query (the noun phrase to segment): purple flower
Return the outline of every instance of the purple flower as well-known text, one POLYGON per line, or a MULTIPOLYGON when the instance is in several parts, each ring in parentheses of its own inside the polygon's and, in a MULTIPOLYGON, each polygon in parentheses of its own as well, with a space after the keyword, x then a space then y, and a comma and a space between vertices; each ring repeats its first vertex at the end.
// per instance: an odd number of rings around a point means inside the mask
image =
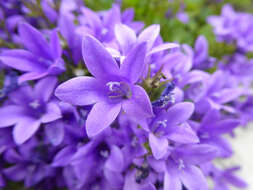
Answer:
POLYGON ((61 57, 62 50, 60 44, 59 38, 56 30, 52 31, 50 38, 50 43, 48 43, 41 33, 30 25, 26 23, 22 23, 19 27, 19 34, 23 44, 28 50, 17 49, 11 50, 6 50, 1 54, 0 59, 4 64, 15 69, 25 72, 25 74, 21 75, 18 80, 19 83, 29 80, 33 80, 42 78, 49 75, 57 75, 65 71, 64 62, 61 57))
POLYGON ((171 147, 169 147, 169 141, 173 141, 173 142, 185 144, 194 143, 198 143, 199 141, 198 137, 187 122, 187 121, 191 116, 194 110, 194 104, 187 102, 179 103, 172 106, 167 111, 163 111, 157 114, 157 116, 153 120, 150 125, 151 132, 149 135, 149 142, 153 155, 156 159, 160 159, 170 152, 171 147))
POLYGON ((80 124, 81 117, 76 108, 73 106, 69 104, 64 102, 59 102, 59 107, 61 111, 61 115, 62 115, 61 119, 51 122, 45 125, 45 134, 48 140, 52 145, 57 146, 61 144, 69 144, 73 145, 78 143, 83 140, 85 136, 83 133, 83 128, 81 122, 80 124))
POLYGON ((87 134, 91 137, 96 135, 109 126, 113 122, 120 112, 122 107, 125 113, 137 120, 153 116, 153 114, 150 101, 144 89, 141 87, 135 84, 138 80, 143 72, 146 49, 146 43, 139 43, 127 56, 120 68, 117 63, 106 50, 101 43, 91 36, 85 36, 83 43, 83 55, 85 63, 89 71, 95 77, 77 77, 62 84, 57 88, 55 93, 57 97, 64 101, 68 102, 75 105, 88 105, 95 104, 88 116, 86 123, 87 134))
POLYGON ((93 36, 97 39, 102 42, 109 42, 114 39, 114 30, 115 24, 121 23, 121 19, 120 8, 118 5, 114 4, 110 10, 102 12, 99 14, 93 11, 86 7, 82 7, 82 11, 83 15, 81 15, 79 19, 81 24, 78 29, 80 34, 83 36, 89 34, 93 36))
POLYGON ((61 118, 61 113, 59 108, 56 102, 49 99, 51 96, 57 81, 54 77, 48 77, 43 79, 37 83, 33 90, 28 84, 21 87, 9 95, 10 103, 3 106, 0 110, 0 115, 1 119, 0 126, 1 128, 10 126, 15 125, 13 131, 13 137, 16 144, 22 144, 34 135, 39 128, 42 123, 48 123, 61 118))
POLYGON ((211 160, 216 157, 216 149, 210 145, 200 144, 196 144, 192 145, 184 145, 177 148, 172 152, 171 159, 167 160, 167 165, 164 177, 164 189, 182 190, 182 184, 189 190, 208 190, 208 187, 207 183, 206 178, 200 169, 196 165, 207 162, 211 160))
POLYGON ((252 51, 253 49, 253 42, 252 33, 253 25, 251 21, 252 21, 253 15, 248 13, 240 12, 236 12, 231 5, 227 4, 222 8, 222 12, 220 16, 212 16, 208 17, 208 22, 214 27, 214 31, 216 35, 219 40, 224 41, 230 43, 236 42, 237 48, 240 51, 246 53, 244 52, 252 51))
POLYGON ((112 53, 113 57, 120 58, 121 62, 125 57, 137 43, 146 42, 147 42, 147 53, 146 57, 150 57, 153 54, 169 49, 179 47, 179 45, 175 43, 162 43, 158 45, 154 44, 159 36, 160 29, 160 25, 152 25, 142 31, 137 38, 135 31, 126 25, 122 24, 117 24, 115 27, 115 36, 117 41, 119 45, 119 49, 117 50, 113 48, 108 48, 108 50, 112 53))
POLYGON ((18 87, 17 82, 17 73, 13 71, 14 72, 10 72, 5 75, 4 85, 2 89, 0 91, 0 100, 2 100, 7 97, 9 93, 16 89, 18 87))
POLYGON ((186 12, 182 11, 178 12, 176 15, 177 19, 181 21, 182 23, 187 24, 189 21, 189 16, 186 12))
MULTIPOLYGON (((24 181, 25 186, 28 187, 34 186, 41 182, 45 180, 56 176, 56 171, 54 167, 50 167, 50 162, 55 152, 55 148, 39 142, 37 139, 33 138, 27 142, 19 146, 17 149, 13 148, 7 150, 4 154, 4 160, 10 165, 3 170, 4 175, 8 179, 16 182, 20 181, 24 181)), ((51 182, 50 186, 53 187, 53 185, 51 182)), ((42 184, 39 185, 42 186, 42 184)))
POLYGON ((196 41, 195 44, 194 50, 193 65, 194 68, 204 70, 213 67, 214 64, 216 60, 214 59, 216 58, 209 57, 208 52, 208 42, 205 37, 206 36, 199 36, 196 41))
POLYGON ((240 170, 240 167, 234 167, 223 170, 223 171, 219 169, 214 167, 212 173, 212 174, 214 177, 215 185, 214 190, 227 190, 229 189, 229 185, 233 185, 235 187, 242 188, 246 188, 247 186, 247 184, 241 179, 234 174, 236 171, 240 170))

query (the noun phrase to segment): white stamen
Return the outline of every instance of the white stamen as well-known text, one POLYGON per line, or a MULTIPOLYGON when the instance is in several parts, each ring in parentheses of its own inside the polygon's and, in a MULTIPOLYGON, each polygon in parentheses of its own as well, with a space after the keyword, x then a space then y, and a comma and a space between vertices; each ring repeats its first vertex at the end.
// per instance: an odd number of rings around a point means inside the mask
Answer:
POLYGON ((105 158, 107 158, 109 156, 109 152, 106 150, 101 150, 100 153, 100 155, 104 157, 105 158))
POLYGON ((167 120, 165 119, 166 120, 158 121, 158 124, 163 126, 164 128, 167 127, 167 120))
POLYGON ((171 103, 173 103, 174 104, 176 100, 174 95, 173 93, 170 97, 171 99, 171 103))
POLYGON ((184 163, 182 159, 181 160, 180 158, 179 163, 178 169, 181 170, 184 168, 185 168, 185 167, 184 163))
POLYGON ((120 82, 116 82, 110 81, 112 82, 109 82, 105 85, 108 86, 110 91, 114 91, 113 87, 116 86, 120 86, 120 82))
POLYGON ((137 137, 133 137, 132 142, 131 140, 131 145, 135 147, 136 146, 138 142, 137 137))
POLYGON ((101 33, 103 34, 101 35, 105 35, 108 31, 108 29, 104 28, 103 28, 101 33))
POLYGON ((40 105, 38 100, 35 100, 28 105, 35 109, 39 107, 40 105))

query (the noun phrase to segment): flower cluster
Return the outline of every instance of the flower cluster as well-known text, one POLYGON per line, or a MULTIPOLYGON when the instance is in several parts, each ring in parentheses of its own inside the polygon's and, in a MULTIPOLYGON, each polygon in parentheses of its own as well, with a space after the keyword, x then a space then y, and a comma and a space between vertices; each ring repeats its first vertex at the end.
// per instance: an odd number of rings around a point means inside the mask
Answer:
POLYGON ((214 31, 216 35, 218 40, 223 41, 225 41, 229 43, 235 43, 237 46, 238 50, 245 52, 249 51, 253 51, 253 36, 252 38, 253 30, 253 25, 252 21, 253 15, 248 13, 242 12, 236 12, 231 5, 227 4, 222 8, 222 12, 220 16, 211 16, 208 18, 208 22, 212 25, 214 26, 214 31))
MULTIPOLYGON (((24 3, 12 0, 0 8, 0 16, 3 27, 0 31, 3 41, 0 51, 0 62, 4 79, 1 95, 0 120, 0 160, 0 187, 4 187, 10 181, 23 183, 26 188, 32 187, 36 189, 105 190, 209 190, 208 179, 212 181, 213 189, 218 190, 228 189, 230 185, 243 188, 247 184, 234 174, 238 167, 220 168, 217 160, 225 159, 233 156, 233 150, 224 134, 232 135, 235 128, 246 124, 253 119, 253 98, 250 86, 252 81, 253 65, 252 61, 247 62, 251 69, 245 65, 244 57, 236 54, 232 57, 224 57, 223 63, 208 55, 208 43, 204 36, 199 36, 193 48, 185 44, 163 42, 160 32, 160 26, 155 24, 144 28, 144 23, 134 21, 134 9, 126 9, 123 13, 117 4, 107 11, 95 12, 83 5, 81 1, 62 0, 59 4, 53 1, 41 0, 39 5, 31 0, 24 3), (28 15, 34 15, 35 19, 28 15)), ((246 38, 243 47, 251 43, 246 38)), ((229 31, 230 36, 236 33, 229 31)), ((221 23, 218 16, 216 22, 221 23)))

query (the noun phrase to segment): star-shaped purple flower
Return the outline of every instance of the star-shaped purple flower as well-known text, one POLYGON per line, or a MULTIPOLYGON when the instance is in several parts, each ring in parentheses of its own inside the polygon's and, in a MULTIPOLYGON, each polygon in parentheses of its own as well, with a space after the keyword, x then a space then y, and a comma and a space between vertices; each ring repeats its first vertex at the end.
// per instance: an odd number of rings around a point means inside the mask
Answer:
POLYGON ((0 108, 0 128, 8 127, 14 125, 13 134, 14 140, 18 145, 22 144, 26 141, 32 137, 42 124, 51 122, 61 118, 61 112, 56 102, 50 99, 51 96, 57 82, 56 78, 52 77, 48 77, 41 80, 37 83, 33 89, 28 85, 23 86, 9 95, 10 103, 0 108))
POLYGON ((89 114, 86 123, 87 134, 91 137, 96 135, 109 126, 116 118, 122 109, 136 121, 153 116, 152 106, 148 96, 143 88, 136 84, 140 77, 144 69, 145 64, 144 61, 146 53, 146 43, 139 43, 131 50, 120 67, 110 54, 100 42, 93 37, 89 36, 86 36, 83 41, 83 46, 82 48, 84 61, 89 71, 94 77, 83 76, 74 78, 62 84, 57 88, 55 93, 58 98, 69 103, 82 106, 95 104, 89 114))
POLYGON ((0 59, 4 64, 10 67, 21 71, 25 73, 19 77, 18 82, 21 83, 25 81, 39 79, 45 77, 49 75, 57 75, 65 71, 64 62, 61 57, 62 53, 62 49, 60 44, 60 40, 56 30, 52 30, 50 37, 50 42, 49 44, 42 34, 36 29, 30 25, 26 23, 19 24, 19 35, 23 45, 28 50, 18 49, 6 50, 1 54, 0 59))

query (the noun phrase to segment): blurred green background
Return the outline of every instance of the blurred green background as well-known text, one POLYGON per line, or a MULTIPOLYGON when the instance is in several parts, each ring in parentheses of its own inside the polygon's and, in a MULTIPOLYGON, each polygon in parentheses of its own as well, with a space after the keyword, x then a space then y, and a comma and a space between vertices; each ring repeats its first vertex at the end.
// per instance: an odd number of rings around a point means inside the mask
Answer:
MULTIPOLYGON (((232 5, 238 11, 253 12, 253 0, 122 0, 122 9, 130 8, 134 8, 135 12, 135 19, 137 20, 144 21, 146 25, 157 24, 161 24, 161 35, 165 41, 175 41, 188 44, 192 46, 199 35, 205 35, 209 42, 210 49, 209 50, 210 55, 214 57, 220 58, 227 54, 232 54, 235 49, 233 46, 222 43, 216 42, 211 26, 207 24, 206 19, 209 15, 216 15, 220 14, 223 5, 228 3, 232 5), (178 20, 175 16, 178 11, 182 10, 182 6, 184 11, 188 14, 189 18, 189 22, 185 24, 178 20), (166 16, 170 14, 170 17, 166 16)), ((94 10, 101 10, 110 8, 112 3, 116 1, 112 0, 84 0, 87 6, 94 10)))

